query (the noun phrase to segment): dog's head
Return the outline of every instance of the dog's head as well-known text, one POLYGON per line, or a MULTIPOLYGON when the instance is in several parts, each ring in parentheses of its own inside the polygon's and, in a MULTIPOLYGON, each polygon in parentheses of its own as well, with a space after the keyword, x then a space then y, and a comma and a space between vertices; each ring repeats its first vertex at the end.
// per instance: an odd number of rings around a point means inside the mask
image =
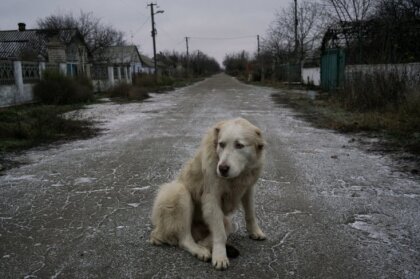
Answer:
POLYGON ((214 143, 218 157, 217 170, 216 169, 218 177, 230 178, 234 178, 240 175, 246 170, 252 169, 261 166, 261 162, 263 155, 263 151, 265 143, 263 139, 261 131, 255 126, 243 118, 237 118, 235 119, 221 122, 216 125, 214 129, 215 140, 214 143))

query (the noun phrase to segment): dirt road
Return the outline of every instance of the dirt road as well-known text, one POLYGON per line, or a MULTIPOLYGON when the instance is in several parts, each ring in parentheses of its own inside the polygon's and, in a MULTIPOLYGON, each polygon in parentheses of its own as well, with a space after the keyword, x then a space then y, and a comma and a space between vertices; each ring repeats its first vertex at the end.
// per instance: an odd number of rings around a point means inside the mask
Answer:
POLYGON ((162 95, 156 95, 145 103, 117 104, 109 103, 94 105, 83 111, 82 116, 102 121, 98 126, 105 129, 103 134, 95 138, 27 152, 16 159, 28 163, 21 167, 7 171, 0 179, 0 278, 269 278, 420 278, 420 183, 416 178, 393 170, 393 162, 385 156, 364 153, 349 137, 325 130, 319 130, 296 118, 294 112, 275 103, 271 96, 275 90, 245 85, 225 75, 218 75, 192 86, 162 95), (240 258, 232 259, 228 271, 215 271, 209 263, 200 262, 186 252, 174 247, 152 247, 147 241, 151 228, 149 216, 154 195, 159 185, 173 178, 187 158, 192 155, 206 129, 216 121, 237 116, 243 116, 263 129, 268 143, 266 167, 258 183, 257 210, 261 226, 269 238, 261 243, 248 239, 241 212, 235 217, 240 229, 230 240, 241 252, 240 258))

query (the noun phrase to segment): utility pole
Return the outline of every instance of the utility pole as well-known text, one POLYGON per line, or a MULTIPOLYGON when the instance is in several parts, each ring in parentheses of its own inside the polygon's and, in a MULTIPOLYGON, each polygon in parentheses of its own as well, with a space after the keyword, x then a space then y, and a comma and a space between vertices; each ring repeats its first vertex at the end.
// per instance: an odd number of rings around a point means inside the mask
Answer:
POLYGON ((164 12, 163 10, 159 10, 155 12, 154 11, 154 6, 157 6, 158 9, 158 7, 157 4, 153 3, 151 3, 146 6, 150 6, 151 15, 151 19, 152 29, 151 33, 153 40, 153 46, 154 64, 154 74, 156 82, 157 80, 157 68, 156 49, 156 42, 155 38, 157 34, 157 32, 155 26, 154 15, 159 13, 163 13, 164 12))
POLYGON ((185 37, 186 43, 186 51, 187 67, 187 77, 189 77, 189 37, 185 37))
POLYGON ((257 35, 257 52, 258 58, 260 55, 260 37, 261 36, 257 35))
POLYGON ((296 60, 298 60, 298 51, 299 47, 298 32, 298 24, 297 7, 297 0, 294 0, 294 7, 295 27, 295 49, 294 49, 296 60))

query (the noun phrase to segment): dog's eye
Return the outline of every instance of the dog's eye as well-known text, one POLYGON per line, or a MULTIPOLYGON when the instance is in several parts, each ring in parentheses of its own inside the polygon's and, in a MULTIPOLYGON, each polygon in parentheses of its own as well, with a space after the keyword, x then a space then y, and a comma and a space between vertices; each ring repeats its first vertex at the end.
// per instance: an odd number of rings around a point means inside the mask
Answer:
POLYGON ((235 144, 235 148, 237 149, 241 149, 245 146, 244 145, 238 142, 236 143, 235 144))
POLYGON ((220 142, 219 145, 222 149, 223 148, 227 145, 223 142, 220 142))

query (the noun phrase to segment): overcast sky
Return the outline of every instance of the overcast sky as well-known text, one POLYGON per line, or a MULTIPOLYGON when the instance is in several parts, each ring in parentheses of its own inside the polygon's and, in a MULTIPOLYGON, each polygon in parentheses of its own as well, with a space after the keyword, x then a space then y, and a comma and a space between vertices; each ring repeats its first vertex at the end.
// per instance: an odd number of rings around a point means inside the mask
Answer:
MULTIPOLYGON (((186 51, 185 36, 192 37, 190 41, 190 52, 198 49, 217 59, 221 63, 225 54, 244 49, 251 52, 256 51, 257 45, 256 34, 263 36, 274 17, 274 12, 288 5, 293 0, 266 0, 262 1, 250 0, 160 0, 156 2, 165 13, 155 15, 157 31, 157 51, 168 50, 186 51), (240 39, 220 40, 212 40, 203 38, 236 38, 245 37, 240 39)), ((152 40, 150 34, 151 29, 150 10, 147 5, 151 1, 139 0, 120 0, 114 1, 80 0, 0 0, 0 30, 17 29, 17 22, 25 22, 28 29, 35 28, 37 19, 56 13, 64 13, 71 12, 76 16, 80 15, 80 10, 91 12, 104 23, 113 25, 117 29, 124 32, 126 41, 140 46, 140 50, 147 55, 152 56, 152 40)))

